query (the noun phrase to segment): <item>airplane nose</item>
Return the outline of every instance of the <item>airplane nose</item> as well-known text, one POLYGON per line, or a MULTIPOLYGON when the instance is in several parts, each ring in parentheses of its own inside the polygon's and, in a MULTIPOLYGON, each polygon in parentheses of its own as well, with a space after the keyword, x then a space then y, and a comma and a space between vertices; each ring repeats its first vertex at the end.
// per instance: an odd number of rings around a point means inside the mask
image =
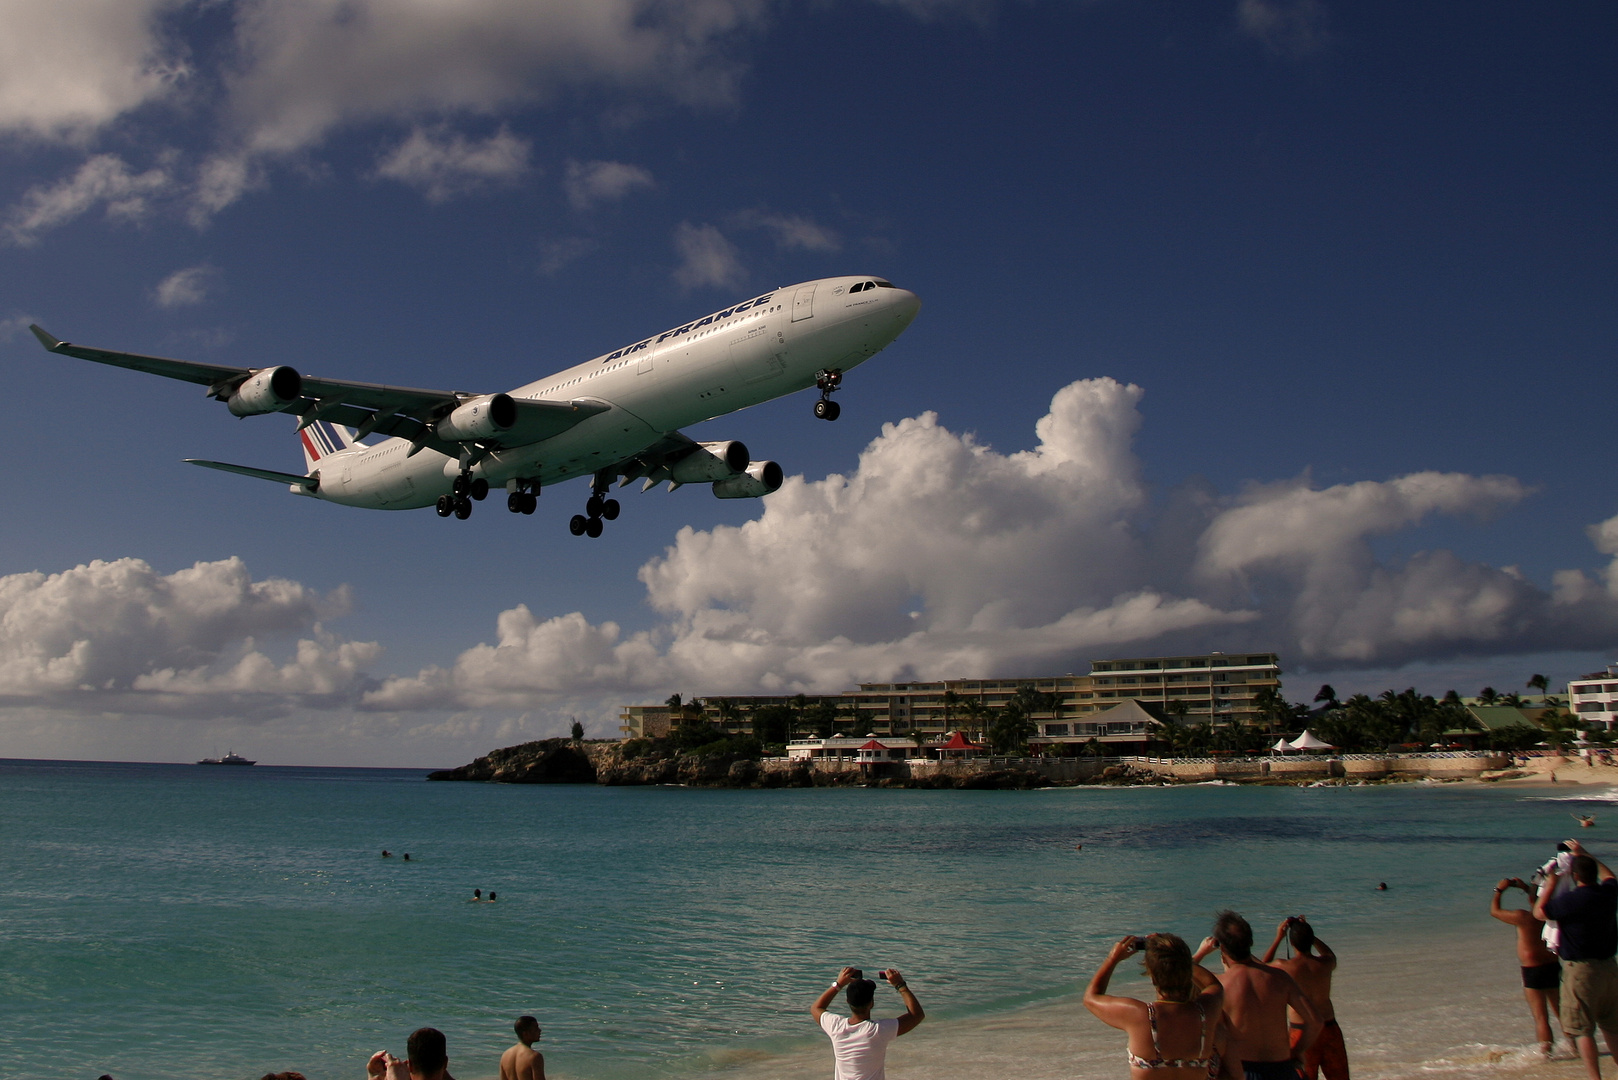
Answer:
POLYGON ((897 315, 905 325, 909 324, 919 311, 921 304, 919 297, 914 293, 904 289, 894 289, 896 296, 892 302, 897 315))

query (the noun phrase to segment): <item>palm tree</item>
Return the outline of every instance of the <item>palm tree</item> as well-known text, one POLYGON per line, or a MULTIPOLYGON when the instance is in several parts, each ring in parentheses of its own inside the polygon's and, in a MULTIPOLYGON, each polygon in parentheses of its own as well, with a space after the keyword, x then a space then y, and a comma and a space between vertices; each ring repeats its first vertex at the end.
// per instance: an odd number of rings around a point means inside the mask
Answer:
POLYGON ((1495 705, 1498 701, 1500 696, 1496 690, 1491 686, 1486 686, 1479 692, 1478 699, 1481 705, 1495 705))
POLYGON ((1537 689, 1542 696, 1548 693, 1548 679, 1542 674, 1536 673, 1531 676, 1525 685, 1529 690, 1537 689))
POLYGON ((950 729, 954 709, 960 704, 961 699, 955 691, 946 689, 942 696, 944 730, 950 729))
POLYGON ((727 734, 731 726, 739 722, 740 712, 733 700, 726 698, 720 698, 717 703, 717 711, 721 724, 726 728, 727 734))
POLYGON ((1338 702, 1334 688, 1329 684, 1323 684, 1313 699, 1317 703, 1322 702, 1326 703, 1327 707, 1334 708, 1337 706, 1338 702))

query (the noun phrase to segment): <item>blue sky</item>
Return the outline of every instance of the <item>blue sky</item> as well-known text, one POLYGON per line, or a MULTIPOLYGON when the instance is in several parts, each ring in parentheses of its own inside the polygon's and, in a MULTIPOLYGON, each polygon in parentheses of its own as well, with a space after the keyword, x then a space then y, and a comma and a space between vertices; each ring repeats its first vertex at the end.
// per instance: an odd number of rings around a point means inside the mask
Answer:
POLYGON ((1073 671, 1104 655, 1225 647, 1278 649, 1298 698, 1325 680, 1344 689, 1513 687, 1538 670, 1561 680, 1618 657, 1618 483, 1605 437, 1615 334, 1615 15, 1608 4, 908 0, 397 4, 135 0, 114 6, 19 0, 0 87, 0 351, 12 388, 0 571, 0 754, 183 759, 229 743, 269 761, 444 764, 581 719, 610 735, 617 705, 683 693, 838 689, 859 680, 1073 671), (703 424, 696 437, 738 438, 800 478, 762 504, 717 501, 699 488, 626 498, 625 516, 594 543, 566 533, 583 486, 549 489, 531 519, 485 503, 470 521, 348 510, 179 463, 196 456, 291 470, 301 463, 288 420, 234 417, 189 386, 46 355, 23 329, 30 320, 84 344, 347 378, 492 393, 765 289, 833 273, 879 273, 923 296, 924 311, 896 345, 848 377, 838 424, 816 423, 803 396, 703 424))

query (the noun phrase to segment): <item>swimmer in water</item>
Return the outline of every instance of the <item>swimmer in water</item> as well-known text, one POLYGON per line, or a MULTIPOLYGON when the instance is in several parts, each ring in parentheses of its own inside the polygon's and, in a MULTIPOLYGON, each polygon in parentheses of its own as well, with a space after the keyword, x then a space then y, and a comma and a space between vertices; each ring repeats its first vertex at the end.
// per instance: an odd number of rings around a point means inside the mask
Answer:
POLYGON ((470 902, 478 903, 482 901, 481 889, 475 888, 470 902))
POLYGON ((1389 886, 1384 882, 1380 882, 1377 887, 1377 891, 1387 891, 1389 886))
POLYGON ((403 861, 410 861, 410 853, 407 852, 403 854, 403 861))
POLYGON ((390 851, 386 849, 382 849, 381 853, 381 857, 386 858, 392 857, 390 851))
POLYGON ((487 901, 491 903, 496 902, 497 896, 496 891, 491 891, 488 896, 487 901))

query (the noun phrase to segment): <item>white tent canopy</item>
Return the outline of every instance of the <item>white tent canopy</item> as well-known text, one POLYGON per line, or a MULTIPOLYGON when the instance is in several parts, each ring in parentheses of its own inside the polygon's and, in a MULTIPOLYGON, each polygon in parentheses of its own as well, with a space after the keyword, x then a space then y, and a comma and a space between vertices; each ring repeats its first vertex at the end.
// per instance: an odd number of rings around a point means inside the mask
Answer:
POLYGON ((1282 736, 1272 748, 1272 751, 1277 751, 1284 752, 1294 747, 1282 736))
POLYGON ((1319 739, 1306 729, 1300 736, 1289 744, 1294 749, 1303 750, 1336 749, 1333 745, 1319 739))

